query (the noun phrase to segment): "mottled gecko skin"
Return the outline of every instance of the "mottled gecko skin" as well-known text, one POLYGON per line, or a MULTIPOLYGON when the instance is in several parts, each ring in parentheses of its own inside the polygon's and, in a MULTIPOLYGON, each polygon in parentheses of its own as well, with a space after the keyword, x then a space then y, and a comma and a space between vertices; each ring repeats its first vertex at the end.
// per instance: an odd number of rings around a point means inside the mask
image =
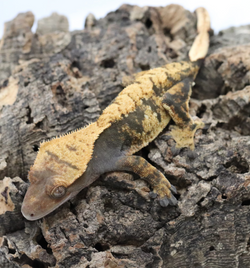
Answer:
POLYGON ((35 220, 45 216, 95 181, 103 173, 114 171, 127 171, 134 172, 149 183, 162 206, 178 203, 170 191, 176 191, 162 173, 140 156, 133 156, 133 154, 155 139, 158 135, 167 125, 172 117, 176 125, 172 130, 171 135, 176 142, 176 146, 194 148, 194 134, 197 129, 203 127, 203 123, 199 120, 193 121, 189 114, 188 104, 191 93, 191 86, 199 69, 201 61, 192 61, 171 63, 159 68, 140 73, 136 77, 135 82, 124 89, 103 112, 97 121, 84 128, 77 131, 41 144, 36 160, 29 173, 30 185, 24 199, 22 210, 23 216, 29 220, 35 220))

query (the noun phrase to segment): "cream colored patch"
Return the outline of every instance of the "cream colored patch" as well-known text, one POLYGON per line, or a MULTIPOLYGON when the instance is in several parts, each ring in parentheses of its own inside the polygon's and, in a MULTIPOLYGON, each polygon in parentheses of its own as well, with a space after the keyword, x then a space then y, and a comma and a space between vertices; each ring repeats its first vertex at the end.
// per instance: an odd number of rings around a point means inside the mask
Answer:
POLYGON ((162 26, 163 28, 170 29, 171 34, 173 35, 175 34, 188 23, 187 13, 185 9, 182 6, 174 4, 171 4, 164 7, 158 8, 159 10, 162 22, 162 26))
POLYGON ((1 89, 0 90, 0 108, 5 105, 11 105, 15 102, 18 91, 18 80, 13 78, 14 77, 10 77, 9 79, 8 86, 1 89))
POLYGON ((8 211, 13 211, 15 208, 15 206, 10 197, 9 192, 10 185, 12 184, 11 179, 7 177, 6 177, 2 180, 0 180, 0 215, 1 215, 8 211))
MULTIPOLYGON (((191 149, 192 150, 194 150, 194 137, 196 130, 204 127, 204 123, 200 120, 193 121, 198 125, 192 130, 188 127, 184 128, 181 128, 177 126, 173 126, 171 130, 170 134, 176 142, 176 147, 180 148, 187 147, 191 149)), ((192 126, 192 124, 189 125, 192 126)))
POLYGON ((137 6, 133 6, 133 7, 130 13, 130 20, 138 21, 142 20, 146 12, 148 11, 149 7, 147 6, 141 7, 137 6))
POLYGON ((66 82, 69 87, 73 88, 75 92, 81 92, 82 88, 82 85, 86 84, 90 79, 91 78, 87 76, 83 76, 79 78, 76 78, 72 76, 73 74, 74 73, 70 73, 71 76, 70 79, 66 82))
POLYGON ((130 40, 130 44, 131 48, 133 51, 137 51, 136 43, 138 42, 136 40, 138 32, 140 32, 143 27, 143 25, 139 22, 135 24, 134 24, 131 26, 125 28, 125 30, 130 40))
POLYGON ((33 58, 35 59, 27 60, 28 61, 24 60, 19 60, 19 65, 16 66, 12 72, 12 74, 16 74, 23 71, 24 70, 31 64, 37 62, 42 61, 39 59, 33 58))
POLYGON ((196 10, 197 18, 197 28, 198 34, 195 39, 193 44, 189 52, 189 57, 191 61, 196 61, 205 57, 208 51, 209 45, 209 33, 208 33, 210 29, 210 18, 208 13, 206 9, 201 7, 196 10))
POLYGON ((152 86, 152 84, 151 80, 152 80, 154 85, 159 88, 164 88, 165 90, 166 91, 170 89, 173 85, 173 80, 177 82, 181 80, 182 75, 195 77, 199 69, 199 67, 193 63, 184 61, 183 62, 179 62, 168 64, 162 67, 156 68, 148 71, 142 72, 136 75, 136 81, 141 82, 143 85, 151 83, 152 86), (172 78, 170 79, 167 78, 172 78))

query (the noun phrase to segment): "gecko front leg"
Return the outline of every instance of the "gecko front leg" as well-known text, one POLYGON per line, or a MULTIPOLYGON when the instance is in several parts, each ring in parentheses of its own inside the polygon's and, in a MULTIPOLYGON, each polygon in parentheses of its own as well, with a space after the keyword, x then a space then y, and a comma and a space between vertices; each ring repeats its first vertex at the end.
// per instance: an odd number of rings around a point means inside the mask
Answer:
POLYGON ((192 92, 191 87, 193 79, 189 77, 187 77, 180 82, 175 85, 166 92, 163 97, 162 104, 165 109, 166 109, 176 125, 172 127, 170 134, 176 142, 176 147, 189 147, 192 151, 194 148, 194 136, 197 129, 204 127, 204 123, 199 119, 193 120, 189 113, 189 100, 192 92))
POLYGON ((144 180, 148 182, 153 189, 153 193, 159 197, 159 201, 160 205, 164 207, 168 206, 168 204, 172 205, 176 205, 178 200, 173 196, 172 192, 176 193, 176 190, 159 170, 154 167, 143 158, 139 156, 127 156, 127 157, 120 159, 117 164, 117 169, 123 171, 129 171, 134 173, 140 176, 144 180))

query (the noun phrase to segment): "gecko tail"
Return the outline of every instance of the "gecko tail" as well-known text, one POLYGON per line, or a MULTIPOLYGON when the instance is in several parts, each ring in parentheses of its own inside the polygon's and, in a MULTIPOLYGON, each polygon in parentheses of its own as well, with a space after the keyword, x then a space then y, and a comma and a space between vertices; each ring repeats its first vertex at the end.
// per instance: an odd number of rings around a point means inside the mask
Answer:
POLYGON ((202 7, 200 7, 195 10, 197 17, 197 31, 198 33, 189 52, 189 60, 193 62, 205 58, 206 55, 208 51, 209 45, 209 40, 210 22, 210 18, 208 13, 206 9, 202 7))

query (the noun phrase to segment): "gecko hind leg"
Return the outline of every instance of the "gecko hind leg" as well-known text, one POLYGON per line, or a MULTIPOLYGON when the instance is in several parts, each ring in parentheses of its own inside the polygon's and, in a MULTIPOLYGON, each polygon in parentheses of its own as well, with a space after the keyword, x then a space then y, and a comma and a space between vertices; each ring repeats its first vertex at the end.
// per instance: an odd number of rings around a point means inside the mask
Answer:
POLYGON ((150 196, 155 198, 157 195, 159 200, 160 205, 164 207, 168 206, 168 204, 172 205, 176 205, 178 200, 173 196, 172 192, 176 193, 176 188, 170 184, 170 183, 166 178, 159 170, 154 167, 143 158, 139 156, 127 156, 127 157, 120 159, 117 164, 117 168, 121 171, 129 171, 134 173, 140 176, 141 178, 149 183, 153 189, 153 195, 150 196))
POLYGON ((194 79, 187 77, 177 84, 172 87, 164 94, 162 102, 163 107, 166 109, 176 125, 172 127, 170 134, 176 142, 176 147, 189 147, 192 151, 194 148, 194 136, 197 129, 204 127, 204 123, 199 119, 193 120, 189 113, 189 101, 192 91, 191 86, 194 79))

